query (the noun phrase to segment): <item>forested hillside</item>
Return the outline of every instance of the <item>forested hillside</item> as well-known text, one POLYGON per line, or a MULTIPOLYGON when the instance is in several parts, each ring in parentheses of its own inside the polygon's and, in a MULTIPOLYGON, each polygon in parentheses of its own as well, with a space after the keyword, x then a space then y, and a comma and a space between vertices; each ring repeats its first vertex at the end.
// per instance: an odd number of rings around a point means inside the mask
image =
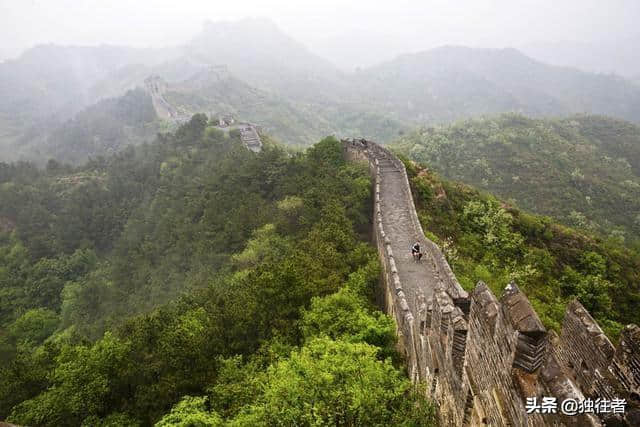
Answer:
POLYGON ((195 74, 187 80, 174 84, 168 84, 164 97, 177 111, 181 115, 189 115, 193 112, 204 111, 209 112, 213 116, 229 116, 239 119, 246 118, 259 125, 269 134, 290 145, 307 146, 309 141, 314 141, 328 134, 350 133, 355 135, 374 134, 390 139, 396 137, 402 126, 397 120, 386 119, 384 115, 371 112, 367 113, 355 111, 349 113, 330 104, 322 107, 297 102, 286 96, 253 87, 231 74, 227 68, 211 67, 195 74))
POLYGON ((513 281, 525 292, 546 327, 559 332, 566 304, 576 297, 597 320, 607 334, 615 340, 624 324, 640 322, 637 306, 640 302, 640 251, 630 249, 611 239, 604 241, 591 234, 563 226, 546 217, 532 215, 492 196, 464 184, 441 179, 435 172, 406 159, 407 170, 420 220, 428 236, 441 247, 461 284, 467 289, 473 289, 478 280, 482 280, 498 295, 502 294, 504 285, 513 281))
POLYGON ((598 116, 577 116, 566 119, 536 120, 513 114, 464 121, 448 126, 422 128, 400 139, 397 143, 398 149, 413 159, 422 162, 448 178, 465 182, 496 194, 517 206, 541 214, 553 216, 565 224, 596 232, 636 246, 640 235, 640 127, 626 122, 598 116))
POLYGON ((268 146, 258 155, 243 148, 233 132, 229 136, 208 125, 206 115, 196 115, 176 132, 108 157, 97 157, 77 168, 50 162, 43 171, 28 163, 0 164, 0 394, 0 417, 19 424, 44 426, 225 425, 323 424, 358 425, 432 425, 433 407, 413 391, 395 349, 395 326, 371 303, 380 268, 373 248, 365 242, 369 227, 370 181, 366 169, 343 161, 341 144, 333 138, 325 139, 303 154, 290 155, 276 146, 268 146))
POLYGON ((67 121, 55 129, 48 137, 45 143, 37 149, 43 157, 49 156, 62 161, 79 164, 91 157, 102 155, 111 155, 123 149, 129 144, 139 144, 152 141, 162 126, 157 119, 155 111, 150 96, 141 89, 129 91, 121 97, 105 99, 91 106, 77 114, 73 119, 67 121))
POLYGON ((111 46, 72 46, 40 45, 26 51, 18 58, 0 63, 0 115, 10 115, 18 120, 29 121, 53 116, 63 120, 67 118, 84 107, 92 104, 104 96, 102 92, 96 90, 96 85, 105 80, 113 79, 115 74, 131 63, 152 65, 169 56, 169 52, 161 53, 152 49, 139 49, 111 46))
POLYGON ((43 162, 52 155, 46 151, 47 139, 53 131, 84 109, 107 97, 116 98, 137 87, 141 67, 146 71, 148 66, 156 65, 173 56, 170 50, 139 49, 110 46, 61 46, 48 44, 36 46, 15 59, 0 62, 0 162, 32 157, 43 162))

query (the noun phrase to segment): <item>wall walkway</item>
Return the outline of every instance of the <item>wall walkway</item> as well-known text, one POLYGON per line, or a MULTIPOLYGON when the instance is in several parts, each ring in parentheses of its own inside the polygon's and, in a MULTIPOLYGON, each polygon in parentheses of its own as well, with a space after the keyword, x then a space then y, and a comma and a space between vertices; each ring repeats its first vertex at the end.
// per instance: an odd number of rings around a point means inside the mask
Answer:
POLYGON ((525 295, 513 283, 507 286, 499 299, 480 281, 470 294, 461 287, 439 248, 424 236, 414 205, 405 168, 401 161, 385 148, 366 140, 343 140, 347 159, 368 163, 374 182, 374 237, 383 268, 383 285, 385 309, 396 321, 400 349, 406 358, 408 372, 413 382, 425 384, 427 393, 437 402, 442 426, 583 426, 620 425, 640 426, 640 327, 630 324, 624 331, 620 344, 615 348, 585 309, 576 300, 568 307, 561 336, 546 330, 525 295), (601 416, 590 413, 572 416, 563 415, 558 407, 557 413, 526 413, 526 398, 536 398, 541 401, 543 397, 555 397, 558 403, 571 399, 627 399, 626 414, 601 416), (425 257, 418 264, 411 258, 410 247, 417 239, 425 250, 425 257))

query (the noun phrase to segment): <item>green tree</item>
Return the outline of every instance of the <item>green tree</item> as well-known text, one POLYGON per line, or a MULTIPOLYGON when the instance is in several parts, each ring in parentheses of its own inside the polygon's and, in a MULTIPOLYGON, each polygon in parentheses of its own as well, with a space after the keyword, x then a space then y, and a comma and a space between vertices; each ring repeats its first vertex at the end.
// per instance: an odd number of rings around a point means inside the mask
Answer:
POLYGON ((207 397, 197 397, 185 396, 182 400, 173 407, 170 413, 166 415, 159 421, 155 425, 155 427, 214 427, 223 425, 221 418, 216 414, 208 409, 209 405, 207 397))
POLYGON ((317 297, 312 300, 310 309, 302 312, 301 327, 304 338, 309 341, 317 337, 325 336, 335 340, 342 339, 352 342, 363 342, 378 347, 383 359, 394 355, 395 333, 395 327, 393 321, 383 313, 378 311, 373 314, 365 307, 364 303, 353 290, 348 287, 344 287, 336 293, 325 297, 317 297))
POLYGON ((14 407, 9 420, 17 423, 29 425, 79 425, 88 416, 104 416, 122 394, 122 389, 132 371, 131 361, 128 357, 130 350, 130 344, 115 337, 109 332, 93 346, 64 346, 56 361, 56 365, 51 378, 53 386, 43 393, 14 407))
POLYGON ((346 342, 320 338, 311 341, 298 352, 293 352, 289 358, 277 363, 269 369, 263 395, 255 404, 250 406, 232 421, 230 425, 359 425, 376 426, 399 425, 434 425, 434 416, 423 417, 425 412, 433 414, 430 410, 418 411, 412 404, 407 404, 411 383, 387 361, 381 361, 376 358, 377 349, 367 344, 346 342))
POLYGON ((26 312, 9 326, 8 331, 13 340, 28 343, 35 346, 40 344, 55 331, 59 323, 59 318, 57 314, 50 310, 42 308, 30 309, 26 312))
POLYGON ((189 121, 178 129, 176 133, 177 141, 178 145, 192 145, 201 140, 203 136, 204 132, 207 127, 208 119, 206 115, 201 113, 198 113, 193 115, 189 121))

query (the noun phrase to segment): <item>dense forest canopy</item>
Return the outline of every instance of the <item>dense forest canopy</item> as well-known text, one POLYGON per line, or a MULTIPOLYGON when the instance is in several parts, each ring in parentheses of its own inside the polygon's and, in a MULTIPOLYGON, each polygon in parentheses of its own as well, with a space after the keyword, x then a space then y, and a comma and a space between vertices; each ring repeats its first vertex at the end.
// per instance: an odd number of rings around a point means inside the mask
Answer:
POLYGON ((0 378, 0 418, 24 425, 230 425, 315 424, 362 425, 432 425, 434 409, 409 383, 396 350, 394 321, 376 309, 372 301, 380 269, 374 249, 365 241, 369 227, 370 179, 364 167, 344 162, 340 141, 328 137, 303 154, 291 154, 270 144, 258 155, 244 148, 234 133, 226 134, 208 125, 206 115, 197 115, 173 134, 112 156, 96 158, 78 168, 50 162, 44 170, 27 163, 0 164, 0 205, 0 378))
POLYGON ((576 116, 565 119, 531 119, 517 114, 507 114, 502 116, 468 120, 441 127, 424 127, 397 140, 397 149, 415 160, 424 163, 447 178, 464 182, 493 193, 524 209, 556 218, 567 225, 598 233, 637 247, 640 243, 640 127, 627 122, 599 116, 576 116))
MULTIPOLYGON (((363 165, 345 163, 341 142, 330 136, 303 153, 286 151, 266 138, 263 152, 256 154, 244 148, 237 132, 224 132, 211 124, 205 114, 197 114, 173 133, 158 135, 155 143, 131 146, 113 155, 93 157, 80 167, 50 160, 43 169, 27 162, 0 163, 0 231, 0 375, 0 418, 27 425, 269 425, 277 423, 360 425, 433 425, 435 409, 404 375, 402 358, 395 351, 395 324, 373 304, 380 267, 373 248, 365 243, 370 225, 371 181, 363 165)), ((505 284, 514 280, 527 295, 546 326, 558 332, 566 304, 577 297, 614 340, 625 323, 638 323, 640 253, 624 241, 635 229, 624 221, 615 233, 604 234, 619 217, 606 202, 617 199, 634 207, 635 199, 617 191, 637 179, 636 127, 627 123, 588 117, 551 121, 508 115, 497 118, 468 121, 441 129, 428 128, 405 137, 397 147, 415 158, 425 157, 439 169, 480 175, 482 187, 503 184, 514 168, 542 191, 555 191, 541 167, 563 174, 569 161, 589 174, 570 173, 564 192, 591 190, 592 224, 580 223, 581 232, 556 223, 551 218, 531 215, 514 206, 465 185, 443 180, 437 174, 407 159, 406 164, 420 219, 429 237, 441 246, 461 283, 469 290, 481 279, 498 295, 505 284), (604 156, 619 166, 608 173, 598 161, 604 156)), ((131 106, 145 94, 132 92, 131 106)))

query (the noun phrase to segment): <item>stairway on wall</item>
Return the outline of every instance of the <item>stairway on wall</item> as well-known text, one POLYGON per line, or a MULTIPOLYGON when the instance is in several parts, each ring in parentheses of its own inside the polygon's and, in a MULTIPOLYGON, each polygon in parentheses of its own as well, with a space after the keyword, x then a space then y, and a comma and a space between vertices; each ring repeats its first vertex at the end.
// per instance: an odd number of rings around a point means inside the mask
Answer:
POLYGON ((244 125, 240 127, 240 131, 241 139, 244 145, 250 150, 254 152, 259 152, 262 148, 262 142, 258 133, 254 126, 249 124, 250 125, 244 125))

